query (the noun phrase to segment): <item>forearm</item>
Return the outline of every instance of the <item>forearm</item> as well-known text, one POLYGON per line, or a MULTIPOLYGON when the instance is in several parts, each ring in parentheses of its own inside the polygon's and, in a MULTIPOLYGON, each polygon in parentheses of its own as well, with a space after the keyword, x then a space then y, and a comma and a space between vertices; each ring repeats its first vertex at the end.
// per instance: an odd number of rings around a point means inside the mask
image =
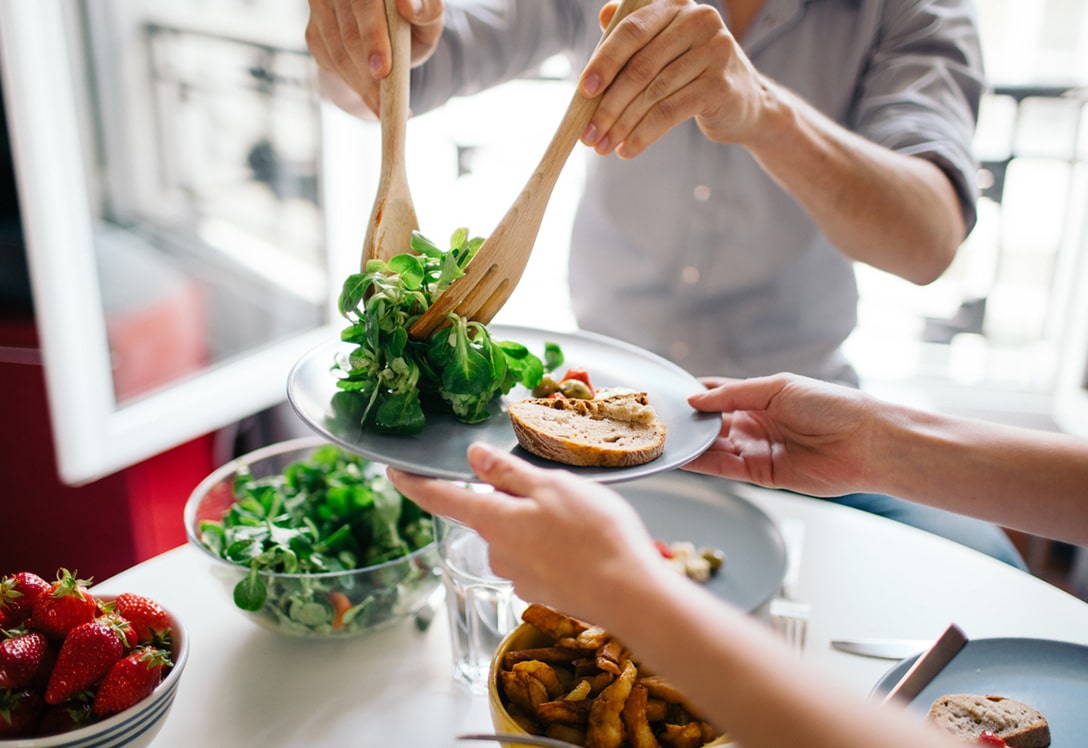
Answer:
POLYGON ((1088 544, 1088 441, 1063 434, 1030 430, 891 407, 883 415, 886 427, 873 430, 877 435, 868 477, 873 488, 903 498, 986 519, 1008 527, 1077 544, 1088 544))
MULTIPOLYGON (((706 718, 746 746, 805 746, 809 748, 911 748, 921 745, 942 748, 958 744, 896 707, 880 707, 829 681, 826 675, 799 662, 763 624, 715 599, 703 589, 684 580, 665 577, 628 584, 632 588, 602 608, 602 624, 618 636, 653 671, 665 677, 690 698, 706 718)), ((675 573, 663 568, 664 576, 675 573)))
POLYGON ((763 123, 755 140, 744 143, 768 174, 802 206, 836 247, 853 260, 861 261, 919 284, 931 282, 947 268, 964 237, 965 228, 957 194, 948 177, 934 164, 922 158, 900 154, 877 145, 841 127, 789 91, 770 81, 765 82, 763 123))

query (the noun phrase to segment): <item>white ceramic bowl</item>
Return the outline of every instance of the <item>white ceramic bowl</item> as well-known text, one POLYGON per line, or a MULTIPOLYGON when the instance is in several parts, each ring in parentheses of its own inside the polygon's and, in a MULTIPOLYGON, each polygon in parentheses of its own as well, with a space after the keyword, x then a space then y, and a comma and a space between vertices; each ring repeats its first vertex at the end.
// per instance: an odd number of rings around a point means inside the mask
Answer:
POLYGON ((215 471, 195 488, 184 510, 184 519, 189 542, 205 554, 211 574, 217 579, 237 610, 262 627, 291 636, 325 639, 340 639, 358 636, 376 628, 414 617, 428 602, 431 594, 440 583, 437 552, 433 541, 404 556, 386 562, 345 571, 314 573, 280 573, 260 570, 257 577, 268 593, 263 606, 254 611, 242 609, 234 603, 234 589, 250 572, 248 567, 226 560, 202 541, 201 521, 220 520, 236 499, 233 487, 239 475, 247 472, 257 479, 280 475, 291 464, 309 458, 317 448, 332 445, 321 437, 303 437, 267 446, 231 461, 215 471), (338 621, 329 597, 334 591, 345 596, 355 612, 345 621, 338 621))
MULTIPOLYGON (((187 633, 177 617, 167 610, 170 619, 173 666, 160 684, 150 696, 129 708, 95 723, 64 733, 42 737, 31 737, 0 740, 1 748, 130 748, 144 748, 150 745, 162 727, 171 709, 189 654, 189 642, 187 633)), ((97 599, 107 601, 114 599, 111 595, 95 595, 97 599)))

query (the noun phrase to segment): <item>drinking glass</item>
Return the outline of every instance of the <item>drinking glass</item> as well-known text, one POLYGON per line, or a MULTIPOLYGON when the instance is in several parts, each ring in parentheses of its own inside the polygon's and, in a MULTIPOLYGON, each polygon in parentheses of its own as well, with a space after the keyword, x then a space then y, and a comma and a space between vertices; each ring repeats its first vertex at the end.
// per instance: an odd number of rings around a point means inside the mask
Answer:
POLYGON ((470 528, 446 517, 434 516, 434 529, 443 582, 446 588, 446 600, 450 626, 454 678, 475 693, 486 693, 490 662, 501 640, 517 626, 524 604, 515 596, 512 582, 493 573, 488 562, 488 547, 486 541, 470 528))

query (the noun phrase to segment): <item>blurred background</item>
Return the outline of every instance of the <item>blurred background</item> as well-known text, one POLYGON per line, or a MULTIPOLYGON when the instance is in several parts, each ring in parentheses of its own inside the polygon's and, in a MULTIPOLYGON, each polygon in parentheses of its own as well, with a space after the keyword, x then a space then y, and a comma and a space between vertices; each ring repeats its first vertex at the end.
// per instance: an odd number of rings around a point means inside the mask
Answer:
MULTIPOLYGON (((13 2, 0 5, 0 44, 6 149, 0 150, 0 383, 4 395, 0 448, 8 513, 19 510, 21 529, 0 543, 0 570, 32 568, 48 576, 75 557, 89 560, 80 572, 102 578, 182 542, 180 507, 200 478, 236 454, 307 430, 284 403, 287 371, 303 352, 340 332, 334 304, 340 281, 355 268, 377 178, 380 132, 320 101, 302 36, 309 10, 304 0, 74 0, 65 3, 13 2)), ((978 225, 945 276, 924 289, 860 265, 860 325, 847 344, 867 390, 921 407, 1020 425, 1088 434, 1088 312, 1082 299, 1088 278, 1088 9, 1081 0, 978 0, 991 91, 984 100, 976 142, 982 196, 978 225)), ((415 118, 408 129, 409 177, 423 232, 440 243, 459 226, 486 237, 531 174, 572 92, 568 61, 556 57, 533 76, 415 118)), ((496 321, 566 330, 575 327, 566 293, 567 241, 586 156, 577 148, 555 190, 527 274, 550 282, 522 284, 496 321)), ((1012 533, 1036 573, 1088 598, 1088 563, 1082 550, 1012 533)))

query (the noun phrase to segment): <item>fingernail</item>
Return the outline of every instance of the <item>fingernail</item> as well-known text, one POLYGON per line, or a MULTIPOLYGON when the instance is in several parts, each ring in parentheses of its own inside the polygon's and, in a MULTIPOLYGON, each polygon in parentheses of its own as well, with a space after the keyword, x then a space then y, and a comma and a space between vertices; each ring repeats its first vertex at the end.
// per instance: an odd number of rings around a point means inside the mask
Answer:
POLYGON ((582 141, 588 145, 593 145, 598 137, 598 131, 595 125, 589 124, 585 129, 582 136, 582 141))
POLYGON ((600 141, 596 143, 596 147, 597 151, 603 154, 609 152, 611 148, 611 143, 610 139, 606 134, 600 141))
POLYGON ((423 0, 412 0, 411 5, 413 17, 418 17, 422 15, 424 9, 424 5, 423 0))
POLYGON ((371 55, 368 62, 371 75, 376 78, 383 72, 383 59, 381 55, 376 53, 371 55))
POLYGON ((597 74, 591 73, 584 78, 582 82, 582 90, 584 95, 588 97, 595 96, 599 91, 601 86, 601 82, 600 78, 597 74))

